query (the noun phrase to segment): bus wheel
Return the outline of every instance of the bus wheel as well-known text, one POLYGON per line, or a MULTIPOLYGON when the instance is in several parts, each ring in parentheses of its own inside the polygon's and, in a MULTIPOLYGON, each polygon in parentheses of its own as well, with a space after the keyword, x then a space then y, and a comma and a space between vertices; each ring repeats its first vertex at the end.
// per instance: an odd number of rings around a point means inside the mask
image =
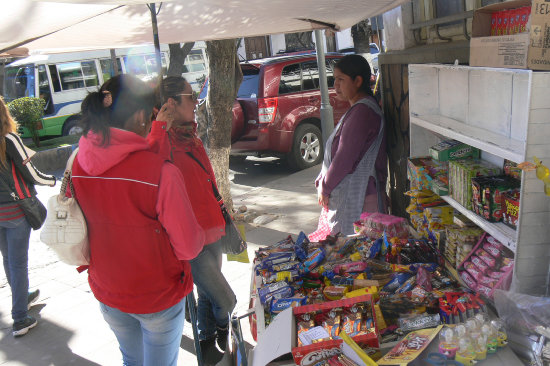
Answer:
POLYGON ((80 119, 76 118, 69 118, 65 123, 62 134, 63 134, 63 136, 73 135, 77 135, 82 134, 83 130, 83 129, 80 123, 80 119))

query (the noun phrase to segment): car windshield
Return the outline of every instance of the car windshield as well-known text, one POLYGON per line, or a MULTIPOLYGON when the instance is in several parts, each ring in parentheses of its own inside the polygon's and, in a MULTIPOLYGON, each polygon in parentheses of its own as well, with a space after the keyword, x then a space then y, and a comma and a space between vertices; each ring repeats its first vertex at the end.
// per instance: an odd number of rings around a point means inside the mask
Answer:
MULTIPOLYGON (((243 71, 243 79, 240 86, 237 94, 237 98, 256 98, 258 93, 259 75, 259 69, 247 69, 243 71)), ((206 97, 208 88, 208 80, 207 80, 199 95, 199 99, 203 99, 206 97)))
POLYGON ((5 69, 5 83, 4 96, 6 101, 9 102, 22 97, 35 97, 35 88, 34 65, 22 65, 24 66, 13 67, 5 69))

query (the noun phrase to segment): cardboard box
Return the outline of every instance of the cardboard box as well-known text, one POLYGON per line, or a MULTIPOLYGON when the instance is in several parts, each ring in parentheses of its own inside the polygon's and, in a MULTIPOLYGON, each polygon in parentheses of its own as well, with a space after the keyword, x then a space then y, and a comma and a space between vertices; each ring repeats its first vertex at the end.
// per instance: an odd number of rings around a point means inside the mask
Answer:
POLYGON ((364 295, 358 297, 293 308, 289 308, 277 315, 273 321, 266 329, 263 333, 259 335, 257 344, 249 356, 249 364, 253 366, 258 366, 265 365, 279 357, 292 353, 295 363, 302 366, 312 366, 324 359, 330 358, 332 355, 341 353, 340 345, 342 344, 342 340, 331 340, 312 344, 307 346, 297 347, 296 320, 294 315, 301 314, 314 310, 331 309, 337 307, 347 306, 359 302, 370 302, 375 332, 364 335, 357 336, 352 338, 358 345, 369 346, 375 348, 379 348, 379 336, 376 317, 371 295, 364 295))
POLYGON ((515 0, 490 5, 477 9, 474 13, 472 24, 472 37, 470 41, 470 66, 480 66, 514 68, 527 68, 535 70, 550 70, 550 2, 546 0, 515 0), (513 34, 509 35, 491 36, 492 13, 496 12, 520 8, 525 6, 531 6, 530 25, 524 33, 513 34))
POLYGON ((452 140, 445 140, 429 148, 429 152, 433 159, 435 159, 441 162, 445 161, 463 159, 471 157, 474 158, 479 158, 480 154, 479 149, 463 143, 459 141, 451 139, 452 140))

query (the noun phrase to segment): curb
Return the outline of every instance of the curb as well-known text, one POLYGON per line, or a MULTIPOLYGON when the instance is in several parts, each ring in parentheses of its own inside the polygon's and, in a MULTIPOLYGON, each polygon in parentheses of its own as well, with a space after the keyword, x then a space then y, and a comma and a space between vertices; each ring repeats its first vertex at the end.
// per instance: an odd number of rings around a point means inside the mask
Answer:
POLYGON ((72 153, 78 146, 78 144, 69 145, 57 148, 40 151, 33 156, 31 160, 34 166, 39 170, 46 173, 50 173, 58 171, 62 171, 66 168, 66 163, 68 159, 72 153))

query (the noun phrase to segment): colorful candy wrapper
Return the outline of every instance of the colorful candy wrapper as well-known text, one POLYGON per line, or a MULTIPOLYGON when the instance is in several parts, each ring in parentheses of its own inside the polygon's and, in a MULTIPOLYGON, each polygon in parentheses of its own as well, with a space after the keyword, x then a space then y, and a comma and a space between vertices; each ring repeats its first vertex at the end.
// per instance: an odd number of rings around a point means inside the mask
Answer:
POLYGON ((323 261, 325 256, 325 252, 323 248, 318 248, 308 255, 302 266, 303 272, 307 273, 311 271, 316 267, 323 261))
POLYGON ((304 296, 302 297, 295 297, 287 298, 273 299, 271 303, 270 310, 272 314, 277 314, 290 307, 295 307, 305 305, 308 298, 304 296))

